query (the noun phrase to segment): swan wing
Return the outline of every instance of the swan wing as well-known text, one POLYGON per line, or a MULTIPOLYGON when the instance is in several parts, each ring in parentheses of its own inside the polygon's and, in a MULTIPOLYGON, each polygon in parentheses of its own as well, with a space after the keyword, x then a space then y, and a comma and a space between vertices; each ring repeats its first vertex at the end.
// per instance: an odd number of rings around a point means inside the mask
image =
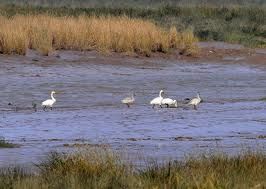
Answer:
POLYGON ((158 98, 155 98, 149 103, 153 105, 155 104, 156 105, 161 105, 163 98, 161 97, 156 97, 158 98))
POLYGON ((42 106, 49 106, 54 104, 54 101, 51 99, 47 99, 49 100, 46 100, 42 102, 42 106))
POLYGON ((158 102, 159 97, 155 98, 149 102, 151 103, 149 104, 157 104, 158 102))
POLYGON ((189 104, 194 105, 196 105, 200 103, 200 99, 196 98, 192 99, 189 103, 189 104))
POLYGON ((131 100, 131 98, 129 97, 127 97, 123 99, 122 102, 126 102, 131 100))
POLYGON ((168 105, 176 103, 174 102, 175 101, 170 98, 166 98, 162 100, 162 104, 168 104, 168 105))
POLYGON ((188 104, 192 104, 191 105, 195 104, 197 99, 193 98, 188 104))
POLYGON ((130 97, 127 97, 122 100, 120 101, 123 103, 133 103, 134 101, 135 100, 130 97))

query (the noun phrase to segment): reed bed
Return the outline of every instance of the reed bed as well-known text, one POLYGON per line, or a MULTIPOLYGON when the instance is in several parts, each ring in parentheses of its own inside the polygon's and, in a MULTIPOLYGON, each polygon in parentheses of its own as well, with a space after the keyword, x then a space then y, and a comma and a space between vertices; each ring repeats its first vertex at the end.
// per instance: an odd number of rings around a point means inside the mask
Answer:
POLYGON ((133 53, 142 54, 148 56, 153 52, 161 52, 166 53, 177 49, 188 55, 192 55, 198 52, 197 43, 197 39, 191 31, 177 32, 176 28, 172 27, 168 30, 160 27, 149 21, 138 19, 129 18, 125 16, 117 17, 106 16, 98 17, 93 16, 63 17, 58 17, 46 15, 17 15, 9 18, 4 16, 0 17, 0 25, 6 27, 0 27, 0 52, 6 54, 16 54, 25 55, 28 49, 33 49, 38 51, 45 55, 47 55, 54 50, 96 50, 102 52, 115 52, 132 54, 133 53))
MULTIPOLYGON (((20 0, 13 5, 5 5, 0 1, 0 15, 7 17, 12 17, 16 15, 36 15, 43 14, 56 17, 69 16, 77 17, 80 16, 95 16, 100 17, 112 16, 117 17, 126 16, 130 18, 134 18, 144 20, 149 20, 164 28, 171 28, 171 26, 175 26, 178 32, 189 30, 193 30, 194 35, 202 41, 222 41, 241 44, 247 47, 266 48, 266 8, 265 3, 259 4, 259 0, 257 2, 257 4, 252 0, 252 6, 247 5, 244 0, 236 0, 239 4, 233 6, 228 0, 224 1, 218 1, 210 0, 210 1, 219 3, 215 6, 211 3, 195 4, 196 0, 190 0, 195 3, 178 5, 172 4, 165 4, 157 7, 153 7, 154 3, 148 7, 136 7, 135 4, 140 4, 140 2, 130 3, 131 6, 122 6, 123 3, 111 4, 120 6, 102 6, 104 5, 102 1, 100 1, 101 6, 88 6, 80 5, 75 1, 70 1, 77 4, 73 9, 66 1, 60 1, 60 3, 55 1, 49 1, 53 4, 48 4, 44 7, 44 1, 38 1, 42 4, 35 3, 25 0, 23 5, 20 0), (20 6, 16 6, 18 2, 21 2, 20 6)), ((204 2, 209 2, 205 0, 204 2)))
POLYGON ((196 158, 189 158, 183 161, 177 161, 159 164, 154 161, 154 163, 147 164, 145 168, 138 168, 126 161, 122 161, 120 156, 108 150, 90 150, 85 153, 79 153, 68 155, 53 153, 51 154, 37 166, 39 171, 34 174, 22 168, 14 168, 0 169, 0 188, 26 189, 32 189, 36 188, 41 189, 59 189, 63 188, 67 189, 76 188, 129 188, 127 189, 146 188, 202 188, 208 189, 221 188, 256 188, 261 189, 266 187, 266 155, 258 152, 254 153, 249 152, 232 157, 223 154, 203 155, 196 158))

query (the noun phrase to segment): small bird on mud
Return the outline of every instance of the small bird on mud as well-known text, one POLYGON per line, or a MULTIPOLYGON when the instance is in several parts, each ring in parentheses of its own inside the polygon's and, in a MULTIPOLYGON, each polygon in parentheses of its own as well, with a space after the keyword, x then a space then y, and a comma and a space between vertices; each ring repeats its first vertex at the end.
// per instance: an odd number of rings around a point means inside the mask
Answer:
POLYGON ((157 105, 159 105, 162 109, 162 103, 163 97, 161 96, 165 93, 164 92, 163 90, 160 90, 159 95, 159 97, 154 98, 151 102, 150 100, 150 104, 154 106, 151 107, 153 108, 157 105))
POLYGON ((197 93, 197 97, 192 99, 191 100, 188 104, 191 105, 193 105, 194 109, 197 110, 197 106, 201 103, 202 99, 201 100, 200 95, 201 94, 197 93))
POLYGON ((129 109, 130 105, 134 104, 135 100, 134 96, 135 98, 135 93, 134 93, 129 97, 127 97, 120 101, 122 102, 122 103, 127 105, 129 109))
POLYGON ((53 106, 56 102, 56 100, 53 95, 57 93, 54 91, 52 91, 51 94, 51 99, 48 99, 42 102, 43 110, 45 111, 47 107, 50 107, 51 111, 53 107, 53 106))
POLYGON ((18 110, 17 105, 10 102, 9 101, 8 106, 14 107, 14 111, 17 112, 18 110))
POLYGON ((37 111, 37 104, 34 102, 32 102, 32 108, 33 108, 36 113, 37 111))

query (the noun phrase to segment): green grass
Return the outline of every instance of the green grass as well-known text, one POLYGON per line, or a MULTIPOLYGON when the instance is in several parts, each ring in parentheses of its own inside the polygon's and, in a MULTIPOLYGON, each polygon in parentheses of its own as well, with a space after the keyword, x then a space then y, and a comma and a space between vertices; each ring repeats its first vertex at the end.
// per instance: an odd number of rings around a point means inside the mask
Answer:
POLYGON ((222 154, 204 155, 194 158, 189 158, 183 161, 176 161, 168 162, 164 164, 160 164, 156 162, 147 164, 145 168, 137 168, 130 163, 121 160, 120 156, 117 155, 108 150, 90 150, 90 151, 68 155, 56 153, 51 153, 43 162, 38 165, 38 174, 32 174, 20 168, 12 168, 0 170, 0 188, 28 188, 48 188, 55 189, 63 188, 68 189, 73 188, 126 188, 130 189, 141 188, 225 188, 266 188, 266 155, 262 153, 246 153, 232 157, 222 154))
POLYGON ((266 97, 264 97, 262 98, 258 99, 261 101, 266 101, 266 97))
POLYGON ((24 6, 4 5, 0 6, 0 15, 11 17, 17 14, 31 15, 42 14, 46 14, 56 16, 72 16, 89 15, 104 16, 108 15, 115 16, 121 16, 125 15, 130 18, 140 18, 154 22, 158 25, 168 28, 171 26, 175 26, 178 31, 192 30, 197 37, 202 41, 222 41, 242 44, 248 47, 266 47, 266 6, 248 6, 243 3, 245 5, 229 6, 213 6, 209 4, 203 5, 191 4, 195 6, 186 6, 166 5, 159 7, 133 7, 135 6, 115 7, 109 6, 103 7, 81 8, 69 8, 69 6, 61 7, 58 8, 38 6, 24 6))
POLYGON ((6 141, 4 138, 0 138, 0 148, 14 148, 19 146, 16 144, 11 143, 6 141))

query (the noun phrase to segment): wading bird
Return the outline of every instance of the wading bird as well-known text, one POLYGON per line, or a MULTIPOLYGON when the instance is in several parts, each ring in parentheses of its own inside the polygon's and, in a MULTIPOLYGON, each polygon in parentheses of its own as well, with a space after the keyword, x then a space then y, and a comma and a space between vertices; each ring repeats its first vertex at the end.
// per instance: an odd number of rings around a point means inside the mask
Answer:
POLYGON ((127 105, 129 109, 130 105, 132 105, 135 101, 135 97, 134 99, 135 93, 134 93, 129 97, 127 97, 120 101, 122 102, 122 103, 127 105))
POLYGON ((53 106, 56 101, 56 100, 53 95, 57 93, 54 91, 52 91, 51 94, 51 99, 46 100, 42 102, 43 110, 45 111, 47 107, 50 107, 51 111, 53 107, 53 106))
POLYGON ((161 96, 165 93, 164 92, 163 90, 160 90, 159 95, 160 96, 155 98, 149 103, 154 106, 152 106, 153 108, 157 105, 159 105, 162 109, 162 103, 163 97, 161 96))
POLYGON ((191 100, 188 104, 191 105, 193 105, 195 110, 197 110, 197 106, 201 103, 202 99, 200 97, 199 93, 197 93, 197 97, 192 99, 191 100))
POLYGON ((162 101, 162 105, 166 105, 168 107, 166 108, 173 107, 177 107, 177 101, 170 98, 164 98, 162 101))

